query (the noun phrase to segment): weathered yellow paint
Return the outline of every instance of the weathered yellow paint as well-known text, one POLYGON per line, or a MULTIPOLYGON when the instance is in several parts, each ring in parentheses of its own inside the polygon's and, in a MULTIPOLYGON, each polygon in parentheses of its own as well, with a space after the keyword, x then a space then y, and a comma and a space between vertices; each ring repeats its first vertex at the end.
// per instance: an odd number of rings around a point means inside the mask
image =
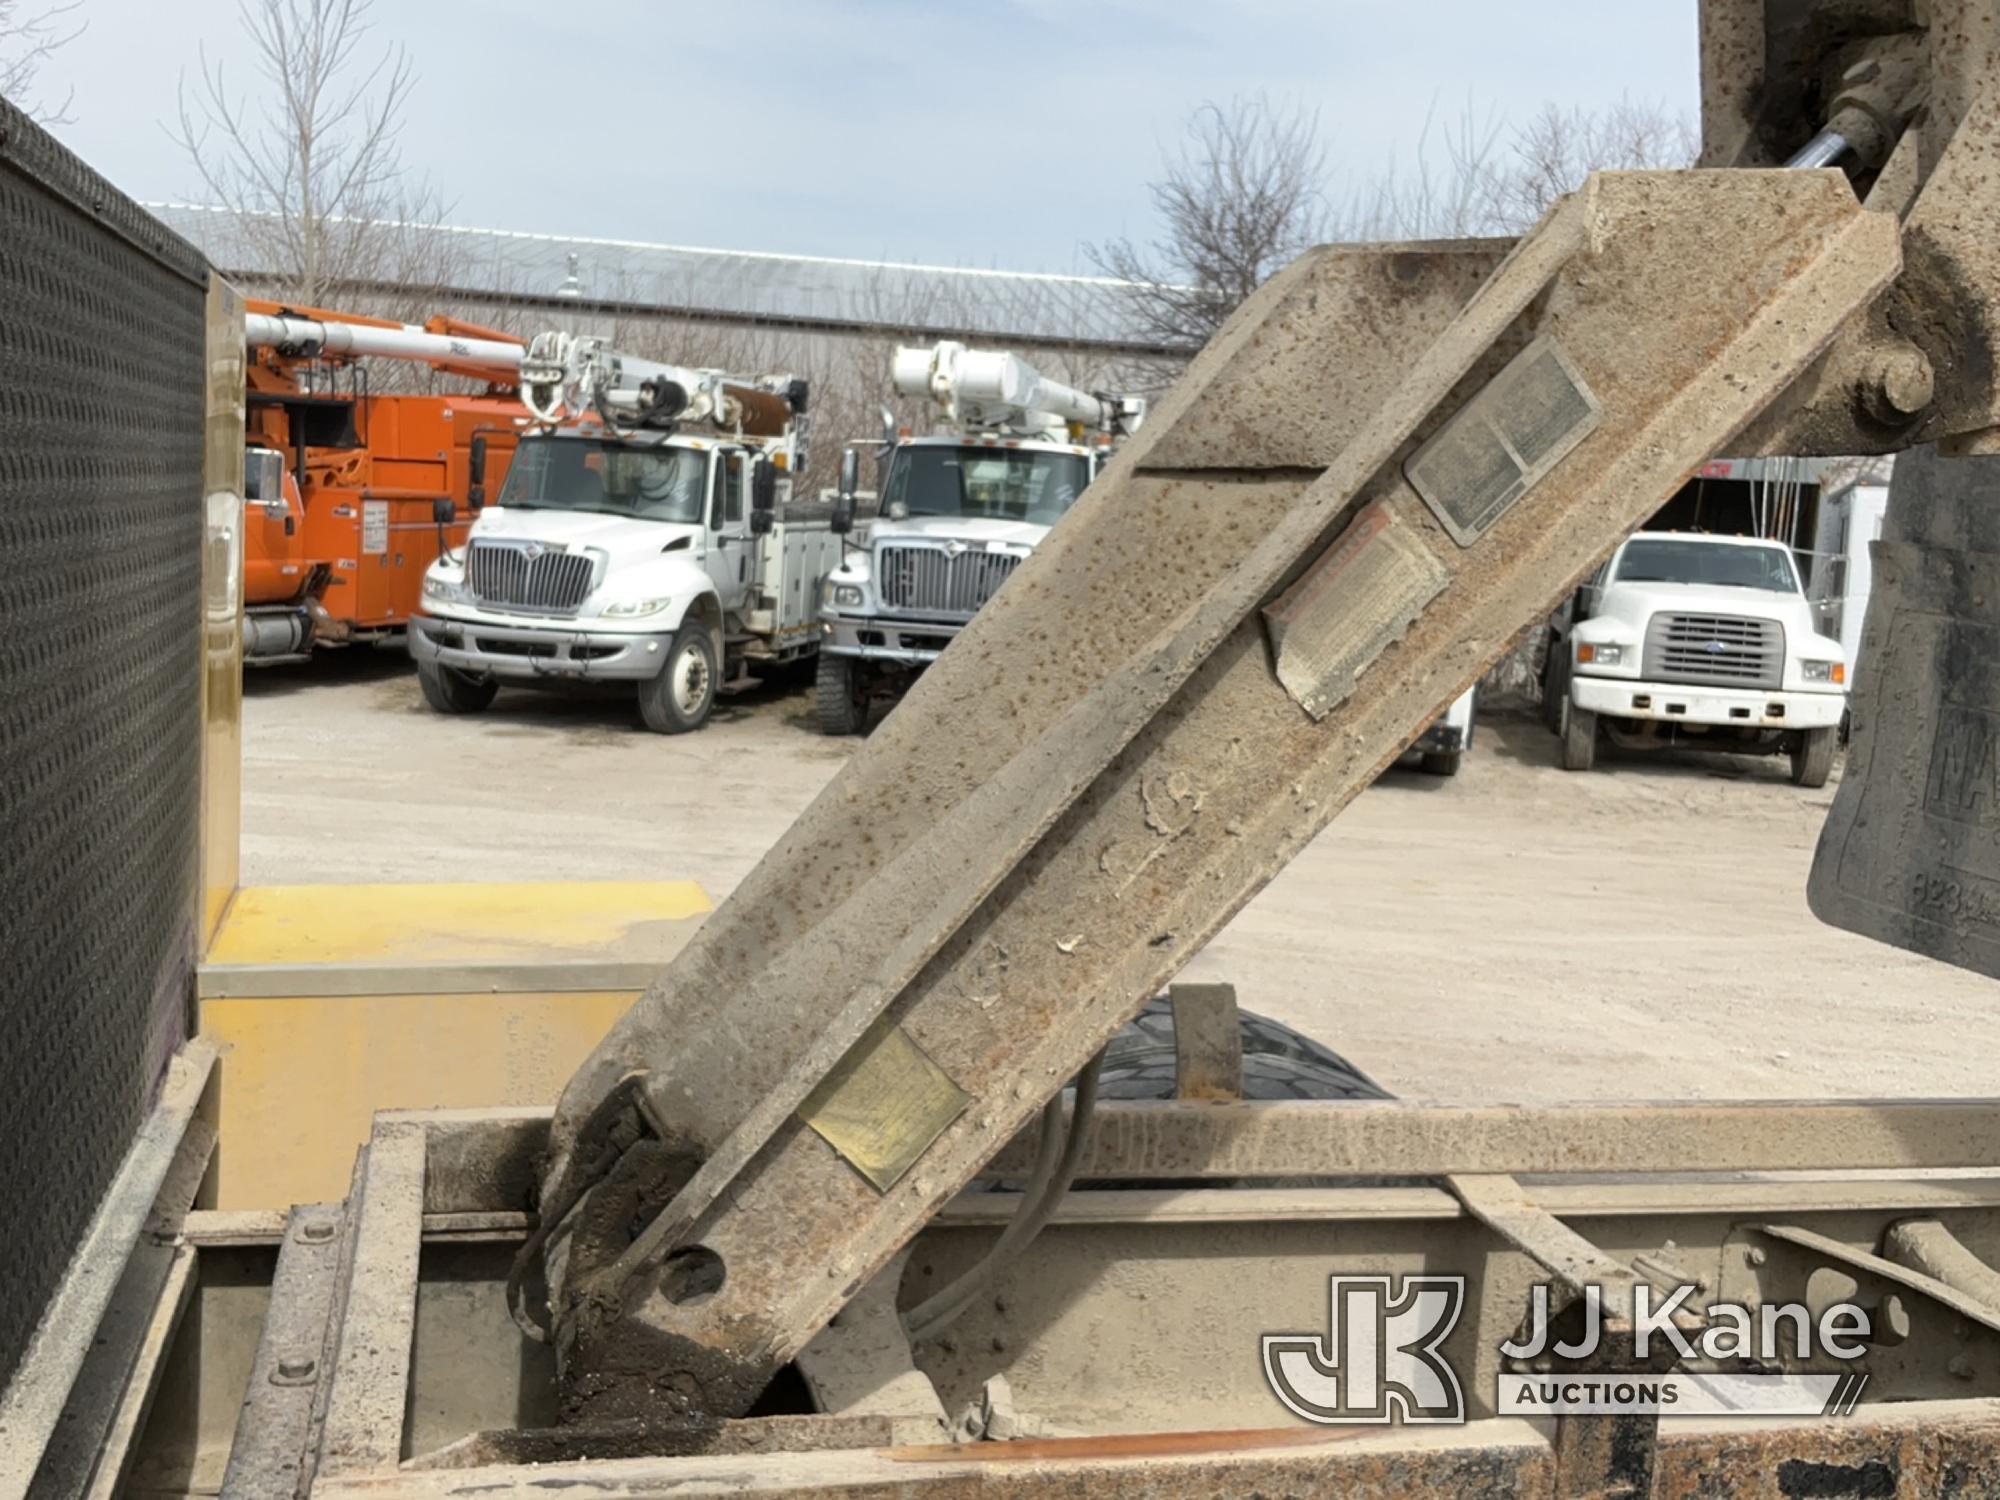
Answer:
POLYGON ((244 309, 241 298, 224 280, 211 276, 207 300, 204 453, 204 547, 202 561, 202 616, 199 626, 202 657, 199 871, 202 939, 214 936, 239 879, 242 664, 241 585, 243 570, 245 399, 244 309))
POLYGON ((199 1002, 199 1032, 221 1051, 216 1081, 219 1139, 211 1188, 216 1208, 281 1209, 297 1203, 339 1200, 346 1195, 355 1152, 366 1139, 377 1109, 552 1104, 567 1080, 637 995, 636 991, 312 998, 205 999, 199 1002))
POLYGON ((682 948, 711 904, 694 881, 501 884, 250 887, 239 890, 209 948, 206 967, 271 966, 288 971, 357 965, 379 987, 421 989, 414 972, 459 964, 520 967, 518 984, 499 992, 204 997, 198 1001, 198 1031, 222 1052, 217 1072, 218 1150, 211 1189, 216 1207, 271 1209, 344 1197, 353 1160, 378 1109, 548 1105, 638 993, 630 989, 573 989, 580 961, 662 965, 682 948))
POLYGON ((690 881, 495 884, 254 886, 240 890, 206 956, 209 965, 250 964, 534 963, 579 960, 666 961, 685 943, 689 921, 713 909, 700 885, 690 881))

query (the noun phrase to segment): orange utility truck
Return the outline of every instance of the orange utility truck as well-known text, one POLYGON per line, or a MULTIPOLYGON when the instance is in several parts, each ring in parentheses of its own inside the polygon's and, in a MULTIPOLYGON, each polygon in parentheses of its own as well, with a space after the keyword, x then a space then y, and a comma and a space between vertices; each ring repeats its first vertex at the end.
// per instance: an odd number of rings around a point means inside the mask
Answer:
POLYGON ((517 395, 522 343, 504 334, 441 316, 421 327, 355 315, 251 300, 247 305, 247 438, 244 601, 245 660, 264 665, 303 660, 312 648, 399 639, 419 603, 424 572, 441 553, 464 542, 472 519, 501 482, 526 412, 517 395), (460 394, 377 394, 370 390, 370 365, 383 358, 421 363, 442 374, 484 383, 483 391, 460 394))

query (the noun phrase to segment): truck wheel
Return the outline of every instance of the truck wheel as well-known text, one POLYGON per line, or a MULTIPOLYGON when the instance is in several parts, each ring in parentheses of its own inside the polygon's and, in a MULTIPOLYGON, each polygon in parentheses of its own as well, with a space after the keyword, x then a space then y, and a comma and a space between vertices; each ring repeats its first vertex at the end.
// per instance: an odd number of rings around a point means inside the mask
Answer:
POLYGON ((656 677, 640 684, 637 695, 642 718, 648 729, 657 733, 676 734, 698 730, 709 718, 716 697, 717 675, 713 640, 707 625, 691 620, 676 634, 669 649, 665 669, 656 677))
POLYGON ((427 703, 434 711, 444 714, 468 714, 482 711, 490 705, 497 693, 498 682, 490 677, 480 677, 431 661, 418 661, 417 666, 421 691, 427 703))
MULTIPOLYGON (((1241 1011, 1244 1097, 1251 1099, 1385 1099, 1391 1096, 1346 1059, 1288 1026, 1254 1012, 1241 1011)), ((1175 1096, 1177 1081, 1170 1001, 1162 995, 1154 999, 1110 1042, 1101 1075, 1100 1097, 1114 1099, 1169 1099, 1175 1096)))
POLYGON ((1566 639, 1552 634, 1550 639, 1541 677, 1541 716, 1545 725, 1552 734, 1560 734, 1562 707, 1567 694, 1567 677, 1566 673, 1568 645, 1566 639))
POLYGON ((1824 787, 1830 777, 1838 736, 1836 726, 1804 730, 1790 754, 1792 783, 1803 788, 1814 789, 1824 787))
POLYGON ((1463 758, 1463 751, 1433 751, 1423 753, 1421 757, 1421 769, 1428 774, 1440 777, 1453 777, 1459 773, 1463 758))
POLYGON ((858 664, 851 659, 821 652, 818 657, 815 682, 817 723, 821 733, 833 736, 860 734, 865 725, 867 705, 860 688, 858 664))
POLYGON ((1597 713, 1577 707, 1572 701, 1562 704, 1562 764, 1566 771, 1590 771, 1594 764, 1597 741, 1597 713))

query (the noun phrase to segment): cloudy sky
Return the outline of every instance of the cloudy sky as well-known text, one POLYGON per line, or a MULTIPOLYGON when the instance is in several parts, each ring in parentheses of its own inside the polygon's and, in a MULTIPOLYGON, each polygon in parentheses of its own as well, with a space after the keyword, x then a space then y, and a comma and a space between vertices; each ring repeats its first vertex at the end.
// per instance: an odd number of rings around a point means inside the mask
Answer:
MULTIPOLYGON (((1258 89, 1318 109, 1338 182, 1359 186, 1414 153, 1429 118, 1525 118, 1546 101, 1600 108, 1624 97, 1692 112, 1697 101, 1695 0, 772 0, 751 4, 645 0, 610 6, 525 0, 381 0, 373 42, 406 46, 420 74, 402 138, 406 165, 439 185, 458 224, 677 244, 1051 271, 1087 270, 1084 244, 1151 230, 1145 183, 1196 104, 1258 89)), ((198 199, 192 171, 166 133, 182 72, 193 75, 202 46, 246 90, 256 82, 231 0, 79 0, 86 31, 46 65, 39 93, 74 93, 62 138, 121 187, 141 199, 198 199)))

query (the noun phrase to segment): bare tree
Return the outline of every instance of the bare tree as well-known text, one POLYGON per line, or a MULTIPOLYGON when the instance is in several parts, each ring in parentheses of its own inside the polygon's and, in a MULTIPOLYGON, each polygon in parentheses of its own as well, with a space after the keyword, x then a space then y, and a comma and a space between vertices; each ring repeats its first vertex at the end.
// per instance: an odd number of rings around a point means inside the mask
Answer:
POLYGON ((243 257, 279 276, 285 299, 315 305, 337 290, 372 289, 418 303, 446 284, 451 237, 437 232, 445 210, 433 188, 406 175, 398 140, 402 116, 416 82, 408 52, 394 44, 375 54, 368 46, 373 0, 240 0, 241 26, 254 51, 257 83, 246 96, 234 92, 222 66, 202 55, 199 85, 182 84, 175 138, 187 153, 211 198, 234 215, 243 257))
POLYGON ((1691 165, 1699 151, 1698 135, 1691 118, 1660 105, 1626 100, 1599 112, 1547 103, 1535 116, 1512 132, 1505 154, 1485 162, 1477 176, 1477 198, 1483 228, 1491 232, 1523 233, 1540 219, 1559 197, 1578 188, 1594 169, 1645 170, 1679 168, 1691 165))
POLYGON ((1161 237, 1143 246, 1123 237, 1086 249, 1100 272, 1134 284, 1133 304, 1141 329, 1158 342, 1192 351, 1208 341, 1232 311, 1271 274, 1323 237, 1327 216, 1323 188, 1325 161, 1317 114, 1296 106, 1279 106, 1262 94, 1199 107, 1189 120, 1179 152, 1165 162, 1165 175, 1149 187, 1161 224, 1161 237))
POLYGON ((84 26, 72 20, 82 0, 70 0, 33 10, 16 0, 0 0, 0 94, 43 124, 68 123, 69 94, 59 106, 37 106, 33 101, 32 88, 44 62, 58 49, 80 34, 84 26))

